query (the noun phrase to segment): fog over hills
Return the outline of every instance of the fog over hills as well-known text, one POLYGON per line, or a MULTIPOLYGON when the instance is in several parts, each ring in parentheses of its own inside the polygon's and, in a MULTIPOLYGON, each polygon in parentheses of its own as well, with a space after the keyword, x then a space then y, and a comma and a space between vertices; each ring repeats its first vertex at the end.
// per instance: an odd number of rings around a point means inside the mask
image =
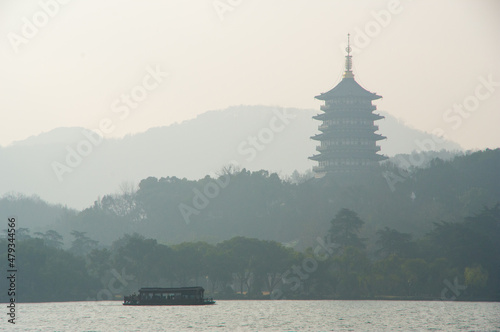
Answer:
MULTIPOLYGON (((0 196, 13 191, 29 195, 36 194, 46 201, 80 209, 89 206, 99 196, 119 191, 120 186, 125 183, 136 183, 150 176, 160 177, 173 176, 196 179, 215 174, 225 166, 232 164, 251 170, 265 169, 286 176, 297 170, 304 173, 316 164, 307 158, 315 153, 316 142, 310 139, 318 130, 319 121, 311 119, 319 110, 294 109, 265 106, 236 106, 223 110, 206 112, 191 120, 165 127, 152 128, 145 132, 120 139, 107 139, 81 128, 59 128, 0 148, 0 172, 8 175, 0 178, 0 196)), ((462 150, 455 142, 446 141, 407 126, 388 114, 381 112, 387 119, 377 121, 380 133, 388 138, 380 142, 381 153, 389 156, 427 150, 462 150)))

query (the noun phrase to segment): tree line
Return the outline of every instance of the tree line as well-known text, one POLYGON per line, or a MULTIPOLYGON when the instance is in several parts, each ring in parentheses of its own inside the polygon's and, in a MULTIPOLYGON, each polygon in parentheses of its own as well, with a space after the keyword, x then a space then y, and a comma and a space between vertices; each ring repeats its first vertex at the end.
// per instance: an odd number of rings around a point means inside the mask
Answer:
MULTIPOLYGON (((200 241, 168 245, 138 234, 126 234, 108 246, 103 246, 83 232, 73 230, 71 245, 67 250, 62 248, 63 238, 55 230, 33 234, 22 228, 17 231, 18 301, 115 300, 142 287, 155 287, 202 285, 213 298, 299 299, 385 299, 500 300, 500 204, 483 209, 459 222, 435 222, 429 232, 419 237, 387 227, 379 229, 372 238, 364 238, 361 231, 367 224, 354 210, 341 208, 331 220, 325 233, 316 237, 315 244, 301 251, 295 250, 296 243, 284 244, 274 241, 239 236, 212 244, 200 241)), ((6 260, 6 240, 2 239, 0 245, 1 256, 6 260)), ((6 278, 2 279, 2 287, 6 290, 6 278)))
POLYGON ((289 179, 282 179, 275 173, 226 167, 217 175, 194 180, 171 177, 158 178, 150 177, 142 180, 136 189, 124 188, 121 193, 108 195, 98 198, 92 206, 76 213, 67 212, 50 227, 68 238, 73 230, 77 230, 104 244, 108 245, 125 234, 139 233, 149 238, 154 238, 163 243, 177 243, 199 241, 214 243, 238 236, 285 242, 299 241, 300 251, 313 245, 318 232, 327 232, 332 216, 343 207, 356 211, 365 222, 361 236, 374 239, 378 230, 387 227, 421 237, 431 229, 434 221, 456 222, 486 206, 491 206, 500 201, 499 173, 500 161, 500 149, 473 152, 446 162, 436 158, 428 162, 429 167, 401 169, 391 164, 382 165, 379 173, 363 175, 345 175, 320 179, 300 178, 299 174, 289 179))

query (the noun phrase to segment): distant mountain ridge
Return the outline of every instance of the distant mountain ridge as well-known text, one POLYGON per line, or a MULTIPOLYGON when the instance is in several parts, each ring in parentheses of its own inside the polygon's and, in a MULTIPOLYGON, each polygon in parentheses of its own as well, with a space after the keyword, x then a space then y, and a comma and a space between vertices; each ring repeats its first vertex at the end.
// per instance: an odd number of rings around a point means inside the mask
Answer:
MULTIPOLYGON (((0 180, 0 195, 10 192, 18 192, 29 195, 36 194, 46 201, 81 208, 88 206, 99 196, 116 192, 124 182, 136 183, 150 176, 162 177, 173 176, 197 179, 217 172, 223 167, 231 163, 252 170, 266 169, 283 175, 291 174, 295 169, 302 173, 316 164, 307 158, 315 153, 316 142, 309 138, 318 132, 319 122, 311 118, 320 111, 262 106, 235 106, 224 110, 205 112, 194 119, 164 127, 152 128, 145 132, 118 139, 101 138, 82 128, 59 128, 0 148, 0 172, 4 175, 0 180)), ((457 143, 446 141, 442 142, 436 137, 406 126, 388 114, 381 113, 387 118, 376 123, 380 128, 379 132, 389 139, 380 142, 383 154, 390 156, 430 147, 434 150, 462 150, 457 143)))
POLYGON ((14 141, 9 147, 31 146, 40 145, 56 144, 61 143, 65 143, 73 141, 77 141, 81 135, 82 127, 59 127, 47 132, 42 133, 38 135, 34 135, 27 138, 23 140, 18 141, 14 141))

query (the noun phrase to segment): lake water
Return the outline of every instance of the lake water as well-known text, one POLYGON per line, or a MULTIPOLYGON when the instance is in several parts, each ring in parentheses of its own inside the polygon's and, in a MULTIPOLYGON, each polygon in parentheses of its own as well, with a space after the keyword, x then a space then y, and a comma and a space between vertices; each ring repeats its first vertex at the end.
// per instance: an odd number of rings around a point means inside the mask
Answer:
POLYGON ((124 306, 119 302, 82 302, 18 304, 15 328, 5 320, 6 307, 2 315, 0 330, 37 331, 398 331, 441 331, 500 331, 500 303, 404 301, 222 301, 222 300, 211 306, 124 306))

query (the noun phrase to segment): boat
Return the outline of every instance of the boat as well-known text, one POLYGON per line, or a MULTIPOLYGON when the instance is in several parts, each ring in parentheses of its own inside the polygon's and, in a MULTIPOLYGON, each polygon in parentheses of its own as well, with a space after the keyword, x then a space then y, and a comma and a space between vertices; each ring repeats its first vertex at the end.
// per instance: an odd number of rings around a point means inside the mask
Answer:
POLYGON ((215 304, 214 298, 204 298, 204 287, 196 287, 165 288, 153 287, 155 288, 141 288, 138 295, 135 293, 129 296, 124 296, 124 300, 123 305, 208 305, 215 304))

